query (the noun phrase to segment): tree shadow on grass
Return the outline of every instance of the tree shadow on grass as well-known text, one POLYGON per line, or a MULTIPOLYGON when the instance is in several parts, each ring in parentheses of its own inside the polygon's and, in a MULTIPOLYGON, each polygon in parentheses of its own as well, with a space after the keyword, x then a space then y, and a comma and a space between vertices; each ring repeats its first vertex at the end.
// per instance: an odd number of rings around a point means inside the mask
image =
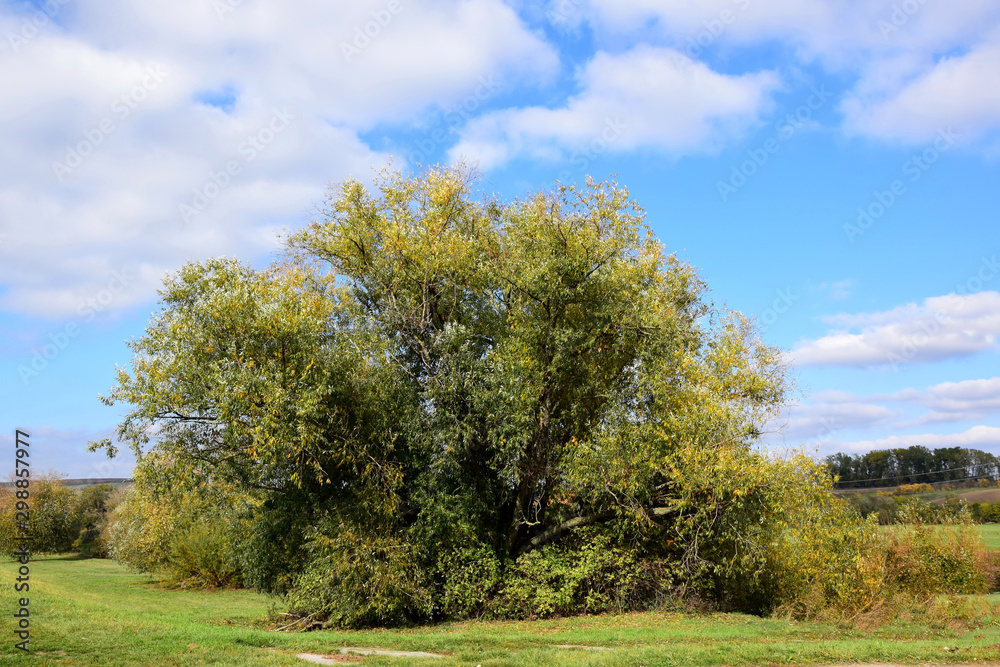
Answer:
POLYGON ((66 553, 37 555, 39 556, 32 555, 31 560, 34 562, 49 561, 77 561, 90 560, 93 558, 83 553, 75 553, 70 552, 66 553))

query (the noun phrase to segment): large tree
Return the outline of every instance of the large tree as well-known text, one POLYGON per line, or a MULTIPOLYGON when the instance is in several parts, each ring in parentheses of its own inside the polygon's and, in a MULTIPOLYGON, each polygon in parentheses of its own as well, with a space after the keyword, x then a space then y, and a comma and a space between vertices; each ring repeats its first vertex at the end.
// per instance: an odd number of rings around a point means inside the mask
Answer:
POLYGON ((748 320, 713 308, 694 269, 663 250, 624 188, 591 182, 508 202, 476 194, 476 176, 463 169, 439 169, 414 177, 388 173, 373 193, 354 180, 333 189, 317 221, 288 237, 283 260, 264 271, 223 259, 188 265, 167 281, 161 293, 162 309, 132 346, 136 357, 105 401, 132 405, 117 433, 139 452, 158 449, 157 461, 177 460, 207 483, 235 484, 254 497, 261 516, 284 516, 277 553, 291 553, 320 533, 330 540, 354 534, 420 561, 478 544, 504 563, 591 526, 605 526, 624 542, 641 543, 691 574, 720 571, 754 555, 760 507, 772 481, 752 447, 785 396, 784 372, 778 350, 762 343, 748 320))

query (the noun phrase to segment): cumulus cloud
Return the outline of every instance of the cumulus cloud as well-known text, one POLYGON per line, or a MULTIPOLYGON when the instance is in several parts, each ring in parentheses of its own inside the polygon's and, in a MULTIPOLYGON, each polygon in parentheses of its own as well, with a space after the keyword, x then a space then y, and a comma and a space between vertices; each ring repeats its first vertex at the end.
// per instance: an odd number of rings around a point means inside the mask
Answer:
POLYGON ((842 366, 860 368, 922 363, 966 356, 995 348, 1000 334, 1000 293, 991 290, 968 295, 953 294, 926 299, 922 304, 909 304, 887 311, 858 314, 841 314, 825 318, 826 322, 838 327, 823 337, 798 343, 789 354, 792 363, 805 366, 842 366))
MULTIPOLYGON (((652 30, 669 44, 697 59, 714 50, 774 44, 793 49, 800 63, 817 62, 831 72, 855 77, 855 83, 843 101, 845 131, 885 140, 919 143, 932 139, 937 131, 952 124, 968 141, 1000 127, 996 63, 1000 40, 1000 5, 989 0, 971 0, 961 3, 940 3, 917 0, 890 3, 883 0, 802 0, 759 3, 746 0, 710 0, 706 2, 659 2, 655 0, 592 0, 580 6, 580 14, 597 30, 625 34, 652 30)), ((553 7, 561 7, 567 0, 555 0, 553 7)), ((562 16, 558 10, 549 15, 562 16)))
MULTIPOLYGON (((132 452, 127 448, 121 449, 115 459, 108 459, 105 454, 87 452, 87 445, 91 441, 107 437, 109 433, 82 429, 63 429, 50 426, 41 426, 27 429, 32 450, 32 474, 48 471, 63 473, 70 479, 111 478, 130 478, 136 461, 132 452)), ((6 451, 14 451, 14 432, 0 433, 0 446, 6 451)), ((13 457, 5 465, 11 465, 4 473, 4 477, 13 472, 13 457)))
POLYGON ((1000 376, 992 378, 940 383, 922 391, 910 388, 890 394, 872 396, 872 400, 901 402, 914 404, 924 408, 928 411, 915 420, 905 425, 910 425, 983 419, 1000 413, 1000 376))
POLYGON ((784 441, 806 441, 825 438, 834 432, 846 429, 865 429, 890 424, 900 413, 885 406, 876 404, 848 392, 826 392, 813 395, 809 401, 802 404, 789 406, 766 430, 779 432, 784 441))
POLYGON ((409 119, 427 107, 450 105, 468 95, 486 75, 514 82, 538 82, 558 71, 558 55, 500 0, 321 2, 281 3, 274 0, 248 0, 238 3, 75 0, 39 30, 23 28, 35 9, 0 8, 0 34, 17 38, 0 50, 0 180, 0 309, 55 318, 67 317, 104 289, 116 271, 126 271, 134 278, 109 307, 125 307, 148 300, 164 274, 186 260, 221 254, 255 258, 275 247, 277 229, 307 222, 327 183, 351 176, 366 178, 390 156, 367 145, 359 136, 376 125, 409 119))
POLYGON ((944 434, 929 434, 895 435, 880 439, 845 442, 824 442, 824 448, 840 451, 864 451, 922 446, 932 449, 950 447, 966 447, 980 449, 1000 449, 1000 427, 978 425, 960 433, 944 434))
POLYGON ((945 57, 897 88, 870 95, 855 93, 843 101, 847 127, 851 132, 912 142, 930 142, 942 128, 954 125, 971 138, 998 127, 1000 116, 1000 70, 996 67, 1000 59, 1000 39, 994 42, 978 45, 966 54, 945 57))
POLYGON ((584 159, 582 153, 629 150, 640 146, 657 148, 674 155, 713 152, 754 125, 771 105, 771 95, 779 86, 779 78, 769 71, 736 76, 721 74, 675 50, 641 46, 619 55, 599 52, 577 75, 581 91, 559 108, 533 107, 493 112, 466 125, 461 142, 451 150, 452 159, 471 158, 486 166, 494 166, 520 154, 553 158, 575 149, 574 159, 584 159))
MULTIPOLYGON (((838 390, 828 390, 815 393, 799 404, 790 405, 765 428, 771 442, 797 443, 812 442, 828 452, 841 451, 849 445, 856 450, 902 446, 910 444, 885 444, 892 442, 922 444, 929 447, 963 445, 965 441, 953 436, 896 435, 876 440, 868 440, 845 444, 831 439, 835 433, 845 430, 867 431, 875 429, 897 431, 934 423, 974 422, 987 420, 1000 414, 1000 376, 992 378, 940 383, 923 389, 907 388, 896 392, 864 395, 838 390), (914 409, 921 411, 914 416, 914 409)), ((985 438, 980 444, 990 444, 994 442, 982 434, 995 434, 996 429, 980 424, 964 433, 974 447, 973 438, 985 438)))

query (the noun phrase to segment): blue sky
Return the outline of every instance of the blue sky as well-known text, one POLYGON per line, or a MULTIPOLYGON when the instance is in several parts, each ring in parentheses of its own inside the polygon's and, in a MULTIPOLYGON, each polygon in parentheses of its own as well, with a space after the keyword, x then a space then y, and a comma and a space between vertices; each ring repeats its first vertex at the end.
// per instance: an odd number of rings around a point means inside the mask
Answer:
POLYGON ((988 1, 772 0, 562 0, 543 2, 382 0, 335 3, 258 0, 55 0, 49 3, 0 2, 0 310, 1 444, 9 444, 16 426, 33 433, 36 465, 78 477, 127 476, 133 461, 127 454, 111 462, 84 451, 87 440, 109 435, 121 412, 98 402, 130 355, 124 341, 142 334, 164 275, 191 260, 226 254, 264 265, 272 258, 279 232, 307 224, 329 185, 352 176, 370 182, 378 168, 465 161, 479 165, 485 190, 511 198, 554 184, 614 176, 647 211, 649 224, 668 249, 700 269, 715 303, 757 318, 767 340, 788 350, 798 396, 767 437, 774 447, 803 446, 817 454, 911 445, 976 447, 1000 454, 1000 236, 996 192, 1000 174, 1000 4, 988 1))

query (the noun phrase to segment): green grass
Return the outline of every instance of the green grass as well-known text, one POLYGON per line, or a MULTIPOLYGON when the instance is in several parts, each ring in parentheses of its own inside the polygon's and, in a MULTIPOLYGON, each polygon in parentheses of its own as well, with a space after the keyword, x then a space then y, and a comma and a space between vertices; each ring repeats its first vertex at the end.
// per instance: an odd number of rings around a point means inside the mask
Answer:
POLYGON ((844 630, 832 626, 731 614, 694 615, 650 613, 526 622, 446 624, 413 629, 291 634, 267 630, 264 623, 272 600, 246 591, 167 590, 108 561, 45 557, 31 564, 30 606, 33 655, 13 650, 14 563, 0 562, 0 613, 3 617, 0 665, 309 665, 295 657, 295 652, 332 653, 344 645, 448 653, 447 660, 365 657, 363 665, 518 665, 590 666, 685 665, 796 665, 847 662, 968 662, 1000 659, 1000 625, 995 619, 981 629, 961 632, 930 628, 902 622, 874 631, 844 630), (606 652, 558 648, 557 643, 612 647, 606 652))
MULTIPOLYGON (((981 537, 986 548, 991 551, 1000 551, 1000 524, 976 524, 975 526, 981 537)), ((895 525, 883 526, 883 530, 890 531, 897 529, 895 525)))
POLYGON ((979 524, 977 527, 985 545, 989 549, 993 551, 1000 551, 1000 524, 979 524))
MULTIPOLYGON (((983 487, 973 486, 966 488, 957 488, 949 490, 936 489, 932 491, 912 494, 906 494, 899 497, 906 498, 913 498, 923 500, 926 502, 942 499, 947 499, 982 490, 994 487, 983 487)), ((863 495, 870 494, 875 494, 879 491, 885 491, 885 489, 875 490, 857 489, 841 490, 842 495, 845 497, 854 493, 859 493, 863 495)))

